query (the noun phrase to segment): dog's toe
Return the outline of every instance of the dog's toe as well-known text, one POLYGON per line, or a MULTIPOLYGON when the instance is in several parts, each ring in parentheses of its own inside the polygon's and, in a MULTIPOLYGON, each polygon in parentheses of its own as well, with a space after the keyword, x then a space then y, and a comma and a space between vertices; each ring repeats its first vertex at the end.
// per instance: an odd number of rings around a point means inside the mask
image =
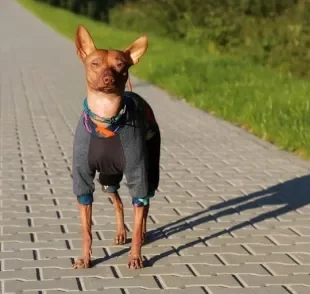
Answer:
POLYGON ((143 264, 143 262, 141 256, 137 256, 139 257, 130 257, 128 264, 128 268, 134 270, 140 269, 144 267, 143 264))
POLYGON ((127 231, 123 230, 119 232, 118 231, 114 239, 114 244, 117 245, 122 245, 126 243, 127 235, 126 237, 126 232, 127 231))
POLYGON ((90 261, 86 261, 85 259, 81 258, 77 260, 72 266, 73 269, 85 269, 90 267, 90 261))

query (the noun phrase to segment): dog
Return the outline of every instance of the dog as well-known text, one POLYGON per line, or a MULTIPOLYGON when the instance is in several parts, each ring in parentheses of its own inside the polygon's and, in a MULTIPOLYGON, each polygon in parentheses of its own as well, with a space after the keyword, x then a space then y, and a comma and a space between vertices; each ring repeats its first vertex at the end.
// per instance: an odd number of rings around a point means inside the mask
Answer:
POLYGON ((150 200, 157 190, 159 183, 161 137, 159 127, 151 107, 141 96, 131 91, 125 91, 130 67, 137 64, 148 48, 148 38, 144 35, 137 39, 126 50, 117 50, 97 49, 90 34, 84 25, 78 25, 75 37, 75 43, 78 57, 84 65, 86 74, 87 96, 84 101, 82 114, 76 128, 73 143, 72 175, 73 181, 73 191, 76 196, 81 220, 82 236, 82 256, 73 265, 73 269, 87 268, 91 267, 92 230, 91 232, 93 195, 95 188, 94 179, 97 171, 102 190, 111 197, 115 209, 117 223, 114 244, 125 244, 127 236, 124 221, 124 215, 123 204, 118 192, 124 175, 132 201, 134 214, 134 223, 131 248, 129 255, 128 268, 133 269, 139 269, 143 267, 141 248, 146 236, 146 226, 150 205, 150 200))

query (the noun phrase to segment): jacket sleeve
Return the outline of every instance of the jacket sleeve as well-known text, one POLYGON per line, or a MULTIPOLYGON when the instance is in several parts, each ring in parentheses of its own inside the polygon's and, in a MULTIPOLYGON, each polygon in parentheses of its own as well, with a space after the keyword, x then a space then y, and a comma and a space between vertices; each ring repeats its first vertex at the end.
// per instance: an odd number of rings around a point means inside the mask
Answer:
POLYGON ((148 179, 149 185, 148 183, 149 194, 151 191, 151 193, 158 189, 160 176, 160 161, 161 137, 159 129, 157 129, 153 136, 148 140, 146 142, 146 147, 148 154, 148 179))
POLYGON ((146 121, 146 148, 148 155, 148 180, 149 192, 152 193, 157 189, 159 184, 160 170, 160 162, 161 136, 158 124, 155 118, 154 112, 153 111, 149 104, 146 103, 145 111, 146 121))
POLYGON ((94 179, 96 171, 90 169, 88 161, 88 154, 91 136, 85 129, 82 116, 77 126, 74 138, 73 147, 72 173, 73 181, 73 192, 77 197, 79 202, 86 205, 93 203, 93 194, 95 190, 94 179))

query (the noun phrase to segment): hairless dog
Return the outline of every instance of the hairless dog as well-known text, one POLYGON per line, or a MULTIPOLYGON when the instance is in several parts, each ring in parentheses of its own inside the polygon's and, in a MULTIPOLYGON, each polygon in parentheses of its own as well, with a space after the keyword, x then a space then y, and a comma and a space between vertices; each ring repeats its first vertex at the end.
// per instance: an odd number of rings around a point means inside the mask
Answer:
POLYGON ((151 107, 142 97, 131 91, 125 91, 129 68, 137 63, 148 48, 147 36, 141 36, 125 50, 111 50, 97 49, 89 33, 85 27, 80 25, 77 30, 75 41, 78 56, 84 65, 86 73, 87 96, 84 101, 82 113, 77 125, 73 145, 73 189, 76 196, 80 213, 82 232, 82 256, 73 264, 73 268, 89 268, 91 263, 92 231, 91 233, 93 196, 95 189, 94 179, 97 171, 99 175, 98 180, 104 193, 108 193, 112 198, 115 209, 117 222, 115 244, 125 244, 127 236, 124 221, 124 215, 123 204, 118 192, 123 176, 125 176, 128 189, 132 199, 134 215, 134 223, 131 248, 128 265, 132 269, 138 269, 143 267, 141 248, 146 235, 146 225, 150 204, 150 198, 154 197, 159 183, 159 170, 161 139, 160 131, 151 107))

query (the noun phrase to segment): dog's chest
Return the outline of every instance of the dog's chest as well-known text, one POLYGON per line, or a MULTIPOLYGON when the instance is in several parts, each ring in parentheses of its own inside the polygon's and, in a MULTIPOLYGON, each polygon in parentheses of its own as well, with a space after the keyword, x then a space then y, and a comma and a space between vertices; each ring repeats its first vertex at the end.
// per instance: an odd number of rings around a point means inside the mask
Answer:
POLYGON ((140 128, 126 127, 118 135, 108 138, 104 138, 95 136, 91 136, 90 140, 88 156, 88 162, 91 169, 107 175, 123 174, 127 169, 131 169, 140 164, 144 161, 145 152, 146 152, 143 139, 144 135, 144 130, 140 128))
POLYGON ((125 159, 122 145, 119 136, 115 136, 108 138, 103 138, 92 136, 90 140, 88 159, 89 165, 92 169, 105 174, 123 174, 125 167, 125 159))

